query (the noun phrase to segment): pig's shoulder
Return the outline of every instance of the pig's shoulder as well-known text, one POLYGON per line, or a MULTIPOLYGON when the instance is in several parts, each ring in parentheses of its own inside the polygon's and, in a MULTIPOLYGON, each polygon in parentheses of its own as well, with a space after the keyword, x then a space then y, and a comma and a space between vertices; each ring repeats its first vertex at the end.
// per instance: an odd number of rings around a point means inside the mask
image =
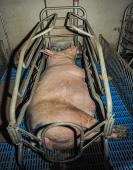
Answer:
POLYGON ((56 77, 59 78, 61 76, 72 76, 76 78, 76 77, 85 78, 85 73, 83 69, 79 67, 74 64, 66 64, 64 65, 60 65, 52 66, 47 68, 42 75, 42 78, 40 79, 46 79, 44 80, 48 79, 47 80, 51 78, 49 77, 53 77, 55 81, 56 77))

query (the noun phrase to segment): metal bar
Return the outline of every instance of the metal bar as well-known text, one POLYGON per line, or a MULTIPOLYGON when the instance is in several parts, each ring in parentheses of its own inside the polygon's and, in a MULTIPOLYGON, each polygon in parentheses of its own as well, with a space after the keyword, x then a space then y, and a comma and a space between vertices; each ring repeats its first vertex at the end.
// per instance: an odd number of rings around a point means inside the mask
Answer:
MULTIPOLYGON (((102 48, 99 41, 95 35, 93 33, 89 34, 88 32, 81 30, 75 26, 71 24, 72 25, 68 25, 68 21, 67 20, 66 24, 70 31, 77 31, 78 33, 88 37, 94 41, 98 52, 98 55, 101 67, 102 73, 102 75, 104 83, 105 92, 107 100, 107 119, 111 117, 110 116, 112 113, 112 100, 110 92, 109 84, 108 81, 107 74, 105 66, 105 62, 104 61, 102 48)), ((74 16, 84 21, 86 25, 88 25, 89 27, 88 21, 86 19, 82 18, 77 15, 74 14, 70 12, 68 15, 69 15, 69 19, 70 18, 73 16, 74 16)))
POLYGON ((2 25, 2 26, 5 36, 8 46, 10 52, 11 54, 12 49, 10 43, 7 31, 5 21, 1 13, 0 14, 0 18, 2 25))
POLYGON ((17 150, 18 148, 18 154, 17 159, 18 157, 18 163, 20 167, 20 170, 26 169, 25 168, 23 162, 23 143, 21 143, 19 144, 17 150))
POLYGON ((47 19, 48 21, 49 18, 53 18, 50 23, 47 29, 43 30, 39 33, 37 33, 33 38, 32 36, 32 40, 33 40, 41 36, 46 34, 47 33, 48 33, 54 28, 57 16, 57 14, 53 14, 49 16, 45 19, 39 22, 41 23, 42 21, 45 22, 43 21, 47 19))
POLYGON ((42 40, 37 51, 36 52, 36 56, 35 54, 34 60, 31 66, 30 70, 28 74, 28 76, 24 84, 18 92, 19 97, 23 97, 27 88, 32 75, 34 69, 36 65, 36 63, 40 55, 39 54, 41 49, 43 45, 43 40, 42 40))
POLYGON ((34 94, 35 89, 37 88, 37 84, 39 80, 40 76, 44 63, 44 59, 43 57, 38 71, 38 72, 33 86, 31 94, 29 99, 24 105, 22 108, 20 113, 17 119, 17 126, 18 124, 18 127, 21 122, 24 116, 26 110, 28 106, 31 101, 34 94))
MULTIPOLYGON (((65 28, 65 26, 56 26, 52 29, 61 29, 65 28)), ((83 25, 78 25, 78 28, 83 28, 83 25)))
POLYGON ((36 50, 36 49, 38 46, 42 38, 38 38, 40 39, 37 39, 35 43, 30 51, 31 51, 27 61, 26 60, 26 64, 24 61, 23 66, 23 67, 27 69, 28 68, 31 61, 36 50))
POLYGON ((27 49, 29 48, 33 41, 33 38, 37 31, 40 27, 40 26, 45 20, 45 19, 43 20, 37 24, 37 25, 31 34, 28 40, 25 42, 20 50, 20 57, 18 66, 16 76, 15 86, 14 86, 12 98, 10 106, 10 115, 9 113, 10 122, 11 124, 15 124, 16 122, 15 109, 17 97, 19 87, 21 75, 22 67, 25 54, 27 49))
POLYGON ((96 92, 94 86, 94 81, 92 79, 89 67, 88 66, 87 57, 83 52, 84 63, 85 61, 85 67, 87 75, 89 81, 89 85, 93 96, 94 98, 99 104, 103 117, 105 118, 105 113, 103 104, 99 96, 96 92))
POLYGON ((36 147, 30 144, 30 143, 23 139, 23 141, 22 141, 25 145, 30 147, 31 148, 35 151, 40 153, 44 155, 44 152, 40 149, 39 149, 36 147))
POLYGON ((122 40, 122 37, 124 33, 124 29, 126 25, 126 21, 125 23, 126 17, 127 15, 129 10, 133 5, 133 3, 132 3, 128 5, 124 13, 122 22, 121 31, 118 42, 117 51, 119 55, 120 53, 120 47, 121 49, 120 45, 122 40))
MULTIPOLYGON (((58 126, 68 126, 76 128, 80 131, 80 151, 83 147, 84 139, 84 132, 82 127, 77 124, 69 122, 56 122, 58 123, 53 123, 49 125, 44 129, 43 129, 42 133, 41 138, 44 139, 47 131, 51 128, 58 126)), ((44 141, 44 150, 46 147, 46 145, 44 141)))
MULTIPOLYGON (((46 9, 47 7, 47 0, 44 0, 44 3, 46 9)), ((48 16, 48 11, 46 11, 46 19, 48 16)), ((51 47, 51 38, 49 38, 49 41, 51 47)), ((48 35, 50 35, 50 32, 48 32, 48 35)))
POLYGON ((92 65, 94 70, 97 81, 100 91, 102 94, 104 93, 101 83, 98 73, 96 66, 93 60, 93 57, 87 43, 87 41, 85 38, 85 42, 89 55, 89 56, 91 60, 92 65))
POLYGON ((43 20, 43 15, 46 11, 51 10, 57 10, 70 9, 77 9, 82 12, 83 15, 81 16, 87 18, 87 14, 84 8, 80 6, 76 7, 72 6, 61 6, 59 7, 49 7, 42 9, 41 13, 40 14, 40 20, 43 20))
POLYGON ((31 138, 37 141, 37 142, 41 142, 42 140, 39 138, 38 138, 32 134, 24 130, 25 129, 18 128, 18 131, 22 133, 23 134, 25 134, 31 138))
MULTIPOLYGON (((79 0, 73 0, 73 6, 75 7, 79 6, 79 0)), ((78 36, 74 36, 74 43, 77 47, 78 43, 78 36)), ((78 19, 76 18, 74 18, 73 23, 75 25, 78 27, 78 19)), ((74 12, 77 16, 78 14, 78 9, 73 9, 73 14, 74 12)))
POLYGON ((58 35, 49 35, 51 36, 46 35, 45 38, 49 38, 49 37, 53 38, 60 37, 73 37, 75 35, 71 34, 62 34, 58 35))
POLYGON ((92 140, 83 147, 83 151, 82 152, 86 149, 95 141, 100 137, 103 136, 103 132, 102 132, 98 135, 92 140))
POLYGON ((133 57, 128 64, 129 64, 129 67, 133 62, 133 57))
POLYGON ((64 17, 57 17, 57 20, 64 20, 66 18, 64 17))

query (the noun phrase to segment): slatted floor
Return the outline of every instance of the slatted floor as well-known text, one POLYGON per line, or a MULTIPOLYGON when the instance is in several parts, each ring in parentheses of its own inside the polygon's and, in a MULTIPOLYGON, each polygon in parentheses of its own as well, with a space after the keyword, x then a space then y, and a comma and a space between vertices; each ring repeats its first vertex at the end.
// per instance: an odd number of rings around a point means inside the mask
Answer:
MULTIPOLYGON (((126 108, 122 100, 111 81, 109 82, 113 101, 113 113, 115 116, 115 124, 119 125, 123 125, 127 126, 129 130, 129 134, 128 135, 125 139, 121 140, 110 140, 109 145, 110 157, 112 161, 114 170, 132 170, 133 168, 133 119, 126 108)), ((76 161, 67 165, 67 170, 102 170, 104 169, 103 162, 103 158, 101 149, 101 145, 99 143, 95 143, 90 147, 86 150, 82 157, 80 158, 76 161)), ((42 160, 40 156, 30 150, 26 148, 23 152, 24 158, 24 162, 26 166, 26 170, 51 170, 58 169, 55 165, 42 160)), ((11 145, 6 143, 2 143, 1 145, 0 143, 0 170, 18 170, 18 167, 16 163, 15 154, 15 150, 14 146, 11 145)), ((104 95, 102 99, 104 103, 105 102, 106 102, 104 95)))

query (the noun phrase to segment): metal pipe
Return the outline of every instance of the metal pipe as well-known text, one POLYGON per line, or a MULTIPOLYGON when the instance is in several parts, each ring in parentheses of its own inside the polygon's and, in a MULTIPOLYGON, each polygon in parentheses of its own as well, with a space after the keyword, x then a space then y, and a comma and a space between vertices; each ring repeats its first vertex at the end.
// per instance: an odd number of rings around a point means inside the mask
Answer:
POLYGON ((85 42, 89 55, 89 56, 91 60, 92 66, 94 70, 97 81, 100 91, 102 94, 104 93, 101 83, 98 73, 96 66, 93 60, 93 57, 88 46, 87 41, 85 38, 85 42))
POLYGON ((17 125, 19 125, 23 118, 26 110, 31 101, 34 94, 34 92, 37 87, 38 82, 40 77, 40 73, 41 74, 44 63, 44 59, 43 57, 38 71, 38 72, 33 86, 31 94, 29 99, 24 105, 22 108, 20 113, 17 119, 17 125))
POLYGON ((30 52, 28 59, 25 64, 25 62, 23 62, 23 68, 27 69, 28 68, 31 61, 36 50, 36 49, 40 42, 42 38, 38 38, 40 39, 37 39, 35 43, 31 49, 30 52))
MULTIPOLYGON (((68 25, 68 20, 66 23, 66 25, 69 29, 69 30, 73 32, 73 31, 77 31, 80 34, 84 35, 88 37, 94 41, 98 52, 98 55, 101 67, 103 80, 104 82, 105 93, 107 98, 107 119, 109 119, 111 114, 112 114, 112 100, 110 92, 109 84, 108 81, 107 74, 106 70, 105 65, 103 54, 102 48, 99 41, 96 36, 92 33, 90 34, 87 32, 83 30, 81 30, 75 26, 71 23, 71 25, 68 25)), ((84 21, 86 25, 88 25, 89 27, 88 21, 86 19, 82 18, 77 15, 74 14, 70 12, 68 15, 69 15, 68 19, 66 20, 70 19, 73 15, 74 16, 84 21)))
POLYGON ((90 72, 90 70, 88 66, 87 60, 87 56, 83 53, 84 63, 85 61, 85 67, 87 75, 89 82, 90 87, 92 94, 93 98, 98 102, 103 116, 105 119, 105 116, 104 107, 102 102, 98 94, 96 93, 93 82, 90 72))
MULTIPOLYGON (((46 33, 50 32, 54 27, 55 26, 55 22, 56 22, 57 14, 56 13, 49 16, 46 19, 43 20, 44 23, 44 20, 47 20, 52 17, 52 19, 49 25, 49 24, 47 29, 43 30, 43 31, 41 31, 40 33, 38 33, 32 38, 33 41, 35 39, 41 36, 46 34, 46 33)), ((41 21, 42 22, 42 21, 41 21)))
MULTIPOLYGON (((28 40, 25 42, 20 50, 20 57, 18 66, 16 76, 15 86, 14 86, 12 98, 10 106, 10 113, 9 118, 10 116, 10 122, 11 124, 15 124, 16 122, 15 109, 16 103, 18 92, 20 81, 21 73, 25 54, 27 50, 28 48, 29 50, 29 48, 33 42, 34 41, 33 38, 40 27, 40 25, 47 19, 45 19, 40 22, 38 22, 38 23, 31 34, 28 40)), ((54 16, 55 19, 56 14, 54 14, 50 16, 54 16)), ((43 34, 41 32, 41 35, 39 34, 40 37, 42 34, 43 36, 44 32, 43 31, 43 34)), ((53 25, 55 22, 52 25, 53 28, 53 25)))
POLYGON ((73 37, 75 35, 71 34, 59 34, 61 35, 57 34, 59 35, 49 35, 51 36, 47 35, 46 34, 45 38, 49 38, 49 37, 53 38, 60 37, 73 37))
MULTIPOLYGON (((73 6, 75 7, 79 6, 79 0, 73 0, 73 6)), ((74 43, 77 47, 78 45, 78 36, 74 36, 74 43)), ((73 24, 77 26, 78 28, 78 19, 76 18, 73 19, 73 24)), ((78 9, 73 9, 73 14, 74 12, 77 16, 78 14, 78 9)))
POLYGON ((42 9, 42 10, 40 14, 40 20, 43 20, 44 16, 43 18, 43 14, 48 10, 57 10, 70 9, 77 9, 82 12, 82 17, 86 18, 87 16, 87 14, 84 8, 80 6, 76 7, 72 6, 61 6, 59 7, 49 7, 42 9))
POLYGON ((43 46, 43 39, 40 44, 38 49, 37 49, 35 57, 34 56, 34 61, 32 63, 30 70, 28 74, 28 76, 24 84, 18 92, 19 97, 23 97, 27 88, 32 75, 33 71, 36 66, 36 63, 40 55, 39 56, 40 51, 43 46))
POLYGON ((126 22, 125 22, 127 14, 129 10, 133 5, 133 3, 129 4, 124 12, 122 23, 121 27, 121 31, 118 42, 117 51, 119 55, 120 53, 120 48, 121 48, 120 44, 122 40, 122 36, 124 32, 124 29, 126 25, 126 22))
POLYGON ((2 25, 2 26, 5 36, 8 46, 10 52, 11 54, 12 49, 10 43, 7 31, 5 22, 4 18, 0 12, 0 18, 2 25))
MULTIPOLYGON (((47 0, 44 0, 44 3, 46 9, 47 7, 47 0)), ((51 47, 51 38, 49 36, 49 42, 51 47)), ((48 16, 48 11, 46 11, 46 19, 48 16)), ((48 35, 50 35, 50 32, 48 32, 48 35)))

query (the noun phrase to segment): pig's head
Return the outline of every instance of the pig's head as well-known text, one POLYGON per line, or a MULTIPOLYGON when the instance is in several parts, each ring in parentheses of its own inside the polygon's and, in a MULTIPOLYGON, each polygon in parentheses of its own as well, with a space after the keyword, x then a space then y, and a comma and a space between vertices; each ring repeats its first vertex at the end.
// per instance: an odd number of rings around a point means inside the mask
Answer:
POLYGON ((65 50, 58 52, 53 51, 46 49, 40 51, 44 53, 47 55, 48 55, 48 57, 49 65, 56 64, 61 64, 74 63, 77 52, 77 47, 73 46, 70 47, 65 50))

